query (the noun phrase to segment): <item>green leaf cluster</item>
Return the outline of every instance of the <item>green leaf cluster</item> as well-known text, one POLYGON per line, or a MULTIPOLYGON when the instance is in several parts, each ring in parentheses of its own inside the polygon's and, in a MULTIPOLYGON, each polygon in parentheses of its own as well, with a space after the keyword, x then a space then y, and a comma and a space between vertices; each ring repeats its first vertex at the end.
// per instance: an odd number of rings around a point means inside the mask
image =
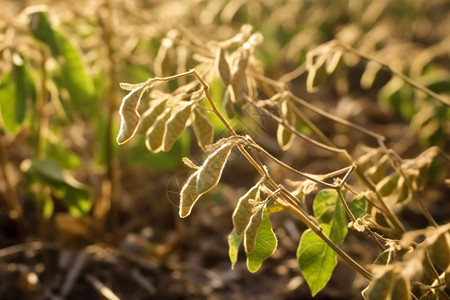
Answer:
MULTIPOLYGON (((302 235, 297 251, 297 257, 300 268, 311 290, 313 296, 317 294, 327 283, 330 279, 337 262, 336 254, 333 249, 326 244, 319 236, 310 229, 308 229, 302 235)), ((347 221, 345 212, 336 190, 324 189, 319 192, 314 201, 313 208, 315 217, 322 229, 322 232, 333 241, 337 245, 341 244, 344 240, 347 233, 347 221)))

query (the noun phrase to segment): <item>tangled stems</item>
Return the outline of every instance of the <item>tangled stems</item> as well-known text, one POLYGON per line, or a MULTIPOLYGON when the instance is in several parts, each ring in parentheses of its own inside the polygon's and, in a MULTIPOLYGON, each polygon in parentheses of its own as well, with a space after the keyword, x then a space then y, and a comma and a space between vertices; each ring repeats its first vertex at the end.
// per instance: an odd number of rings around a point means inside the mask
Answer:
MULTIPOLYGON (((280 204, 295 215, 311 229, 331 248, 356 271, 368 280, 371 281, 373 277, 371 273, 361 266, 342 250, 328 237, 323 233, 322 228, 318 225, 316 221, 297 205, 297 200, 292 194, 273 180, 264 166, 254 158, 250 154, 244 147, 243 144, 238 144, 237 147, 244 156, 258 172, 261 176, 265 177, 267 182, 274 190, 279 191, 280 199, 280 204)), ((232 136, 239 137, 234 130, 225 119, 218 110, 211 97, 209 91, 209 86, 197 72, 193 68, 187 72, 164 78, 153 78, 152 81, 162 81, 164 82, 186 76, 192 75, 199 81, 203 88, 203 90, 212 110, 224 125, 232 136)), ((252 147, 256 147, 260 151, 266 156, 269 155, 253 142, 246 144, 252 147)), ((350 168, 343 181, 344 182, 353 168, 350 168)), ((276 159, 276 162, 284 166, 286 166, 276 159)), ((267 156, 273 160, 275 159, 272 156, 267 156)), ((340 190, 339 186, 335 189, 340 190)), ((306 174, 302 173, 303 177, 306 174)), ((310 179, 315 179, 311 177, 310 179)))

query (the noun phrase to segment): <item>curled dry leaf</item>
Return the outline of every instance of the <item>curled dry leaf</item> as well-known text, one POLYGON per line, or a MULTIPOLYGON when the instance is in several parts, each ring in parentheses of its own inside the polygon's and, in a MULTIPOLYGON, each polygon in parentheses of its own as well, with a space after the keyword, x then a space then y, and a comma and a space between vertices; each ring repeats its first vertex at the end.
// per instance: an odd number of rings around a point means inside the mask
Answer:
POLYGON ((342 50, 338 49, 340 50, 336 50, 328 54, 325 64, 326 66, 326 70, 327 74, 330 74, 334 72, 337 67, 342 56, 342 50))
POLYGON ((119 113, 121 117, 121 124, 117 139, 118 144, 122 144, 126 142, 133 137, 137 129, 139 123, 140 117, 137 111, 137 107, 143 94, 146 90, 146 86, 142 85, 134 89, 129 93, 125 96, 120 107, 119 113))
POLYGON ((120 87, 124 90, 131 91, 135 89, 139 88, 145 85, 147 83, 140 83, 136 84, 128 83, 122 82, 124 83, 119 83, 120 87))
POLYGON ((377 73, 381 70, 382 66, 378 63, 373 61, 368 61, 366 67, 362 76, 361 75, 360 83, 362 88, 366 89, 370 89, 372 86, 375 80, 377 73))
MULTIPOLYGON (((283 124, 279 124, 277 130, 277 140, 281 148, 286 151, 292 145, 295 136, 289 131, 287 130, 283 124)), ((281 103, 280 107, 281 115, 282 119, 286 121, 290 126, 294 126, 296 120, 295 115, 292 111, 288 109, 288 104, 287 100, 282 100, 281 103)))
POLYGON ((380 267, 375 269, 377 271, 374 279, 370 285, 362 292, 364 299, 369 300, 399 299, 403 299, 407 300, 411 299, 410 289, 410 285, 409 281, 403 273, 399 270, 400 264, 392 264, 392 265, 380 267))
POLYGON ((221 47, 219 47, 216 52, 215 64, 216 70, 217 71, 222 82, 225 86, 229 86, 227 85, 230 84, 231 78, 231 73, 229 64, 226 55, 225 49, 221 47))
POLYGON ((393 172, 384 178, 378 183, 376 187, 377 189, 383 197, 392 194, 395 190, 397 186, 399 178, 399 176, 397 173, 393 172))
POLYGON ((177 138, 181 135, 185 128, 188 120, 191 114, 192 102, 180 102, 172 111, 170 117, 166 123, 165 126, 163 141, 162 147, 162 151, 167 151, 171 149, 173 145, 177 138))
POLYGON ((141 118, 137 131, 137 133, 143 134, 144 133, 153 125, 159 115, 161 115, 164 111, 168 99, 166 98, 163 98, 159 99, 152 100, 150 106, 144 113, 141 117, 141 118))
POLYGON ((154 123, 147 132, 146 137, 146 145, 149 150, 155 153, 160 151, 163 141, 166 123, 169 118, 170 118, 171 114, 171 107, 166 107, 163 113, 156 119, 154 123))
POLYGON ((231 85, 229 85, 226 90, 224 96, 222 100, 222 106, 228 118, 234 118, 235 114, 234 104, 233 106, 233 104, 235 100, 235 96, 234 91, 231 85))
POLYGON ((246 94, 248 89, 246 77, 246 72, 248 64, 249 59, 249 55, 248 50, 243 50, 238 52, 237 51, 235 59, 233 61, 231 83, 232 89, 232 93, 230 90, 230 100, 234 103, 240 98, 242 94, 246 94))
POLYGON ((254 213, 254 205, 248 200, 253 200, 257 198, 259 193, 260 183, 258 183, 250 189, 247 193, 240 198, 238 203, 233 213, 232 219, 235 231, 237 235, 241 235, 245 230, 249 224, 251 218, 254 213))
POLYGON ((201 167, 198 166, 187 157, 183 157, 182 160, 182 161, 187 167, 197 170, 201 167))
POLYGON ((234 145, 233 143, 226 143, 210 154, 199 169, 190 176, 182 189, 180 195, 180 206, 179 215, 183 218, 187 217, 190 213, 194 204, 200 197, 200 196, 209 191, 216 186, 220 178, 227 160, 234 145))
POLYGON ((214 130, 213 126, 209 120, 208 117, 203 114, 200 110, 201 109, 196 108, 195 110, 194 108, 194 119, 192 124, 194 132, 197 138, 198 145, 204 150, 206 149, 206 145, 212 143, 214 136, 214 130))
POLYGON ((376 183, 380 182, 383 178, 387 169, 388 164, 389 160, 389 156, 388 155, 384 155, 374 163, 370 168, 365 171, 365 175, 373 182, 376 183))

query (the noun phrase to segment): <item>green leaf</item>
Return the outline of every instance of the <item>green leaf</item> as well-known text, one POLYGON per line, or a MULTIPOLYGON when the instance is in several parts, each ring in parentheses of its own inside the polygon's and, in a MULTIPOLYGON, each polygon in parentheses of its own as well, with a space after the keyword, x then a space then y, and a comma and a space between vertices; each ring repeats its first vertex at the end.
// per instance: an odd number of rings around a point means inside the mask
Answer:
POLYGON ((363 216, 365 214, 366 210, 366 201, 365 197, 362 197, 354 200, 348 205, 350 210, 355 218, 359 218, 363 216))
POLYGON ((15 107, 14 103, 16 95, 16 90, 15 86, 12 81, 11 72, 7 72, 1 79, 0 84, 0 111, 1 119, 2 123, 6 130, 12 133, 16 132, 20 128, 20 124, 16 120, 16 116, 15 107))
MULTIPOLYGON (((315 234, 312 230, 308 229, 302 235, 297 252, 297 259, 302 273, 306 280, 313 296, 317 294, 327 283, 329 280, 337 263, 336 254, 320 237, 315 234)), ((325 234, 329 235, 330 227, 326 225, 322 225, 323 231, 325 234)))
POLYGON ((23 58, 19 56, 21 59, 21 64, 13 64, 12 74, 15 86, 15 120, 18 124, 22 123, 25 117, 27 100, 30 94, 30 87, 28 78, 26 70, 24 63, 23 58))
POLYGON ((57 164, 59 166, 64 169, 73 169, 79 167, 81 164, 81 159, 78 155, 71 151, 62 147, 60 144, 48 141, 46 145, 46 153, 47 157, 51 157, 57 164))
POLYGON ((36 96, 36 90, 32 75, 30 73, 21 55, 17 54, 17 56, 10 72, 4 74, 0 81, 0 112, 3 124, 7 130, 13 133, 17 131, 25 120, 26 114, 27 104, 29 100, 34 101, 36 96))
POLYGON ((48 45, 51 51, 53 56, 57 56, 60 54, 60 50, 58 44, 54 31, 51 25, 48 17, 48 13, 44 7, 36 7, 36 9, 28 15, 29 21, 29 28, 34 37, 38 40, 48 45))
POLYGON ((92 79, 87 76, 83 62, 81 58, 80 50, 60 31, 54 28, 50 22, 46 8, 40 9, 29 14, 29 28, 34 37, 49 47, 52 55, 59 63, 59 71, 54 76, 55 81, 61 86, 65 88, 69 93, 74 108, 82 109, 86 109, 86 105, 92 102, 94 94, 94 87, 92 79))
POLYGON ((73 216, 78 217, 86 215, 89 211, 92 205, 91 192, 88 187, 80 183, 68 174, 64 174, 60 168, 53 159, 47 159, 27 161, 23 164, 23 170, 29 182, 33 182, 50 187, 54 195, 64 201, 69 211, 73 216))
POLYGON ((263 261, 270 257, 276 249, 277 245, 277 239, 273 231, 268 214, 266 209, 264 207, 263 212, 262 222, 259 228, 256 236, 255 245, 252 252, 247 253, 247 267, 250 272, 256 272, 261 266, 263 261))
POLYGON ((228 235, 229 255, 230 260, 232 265, 231 268, 234 269, 234 267, 237 261, 239 248, 241 244, 243 239, 243 235, 237 235, 235 230, 233 229, 229 235, 228 235))
MULTIPOLYGON (((338 195, 336 191, 331 189, 324 189, 319 192, 316 197, 314 201, 313 206, 314 214, 316 218, 320 225, 326 224, 330 226, 330 234, 326 234, 333 242, 337 244, 341 244, 344 240, 347 233, 347 219, 345 211, 339 199, 338 195)), ((343 195, 345 198, 345 194, 343 191, 343 195)))
MULTIPOLYGON (((300 268, 311 290, 313 296, 319 292, 327 283, 330 279, 337 262, 336 257, 336 253, 317 235, 312 231, 308 229, 303 234, 297 250, 297 257, 300 268)), ((344 240, 347 233, 347 221, 345 211, 335 190, 325 189, 318 193, 314 201, 313 206, 314 213, 317 220, 322 228, 322 232, 333 241, 337 245, 341 244, 344 240)))
POLYGON ((60 31, 55 31, 56 38, 61 52, 62 60, 60 66, 60 72, 56 74, 55 81, 61 84, 69 93, 74 108, 81 109, 86 109, 86 107, 93 107, 89 105, 93 103, 94 89, 92 78, 87 75, 81 56, 80 50, 60 31))

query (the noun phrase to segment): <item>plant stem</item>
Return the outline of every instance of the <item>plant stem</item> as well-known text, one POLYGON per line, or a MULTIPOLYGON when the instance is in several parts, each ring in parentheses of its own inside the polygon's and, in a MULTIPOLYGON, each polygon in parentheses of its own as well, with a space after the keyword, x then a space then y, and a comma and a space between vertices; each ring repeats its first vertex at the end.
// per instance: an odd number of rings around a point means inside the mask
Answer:
POLYGON ((365 60, 369 61, 373 61, 379 64, 384 68, 390 71, 391 73, 400 78, 405 82, 420 91, 424 93, 428 96, 437 100, 445 105, 450 106, 450 100, 445 97, 440 95, 436 93, 412 79, 407 76, 401 72, 395 69, 387 62, 377 57, 364 53, 359 50, 343 44, 337 41, 333 41, 343 49, 346 51, 351 53, 365 60))
MULTIPOLYGON (((258 163, 247 151, 242 144, 238 144, 237 147, 244 156, 255 168, 261 176, 266 177, 267 181, 274 190, 280 191, 280 196, 283 200, 281 204, 287 209, 293 213, 321 238, 345 261, 356 271, 370 281, 372 280, 373 276, 365 269, 343 251, 330 239, 323 233, 320 227, 313 218, 297 206, 295 197, 290 194, 287 190, 280 186, 270 177, 265 168, 258 163)), ((214 113, 224 125, 232 136, 239 137, 234 130, 217 109, 217 108, 209 93, 209 86, 197 72, 193 69, 192 69, 184 73, 162 78, 154 78, 148 81, 148 85, 152 82, 159 81, 165 82, 171 80, 176 79, 180 77, 192 75, 199 81, 203 88, 206 97, 214 113)), ((261 152, 261 147, 255 147, 255 143, 244 139, 251 147, 261 152)), ((311 177, 310 179, 318 180, 311 177)), ((304 177, 306 175, 302 173, 304 177)))
MULTIPOLYGON (((336 244, 323 233, 321 228, 312 220, 314 220, 296 205, 296 200, 292 201, 293 196, 286 190, 278 185, 267 173, 265 169, 258 164, 255 160, 245 149, 242 145, 238 145, 238 148, 246 158, 257 170, 262 176, 266 176, 269 184, 276 190, 280 190, 282 198, 290 205, 284 205, 288 210, 292 212, 298 217, 312 230, 321 238, 342 258, 355 270, 371 282, 373 277, 370 273, 339 248, 336 244)), ((207 98, 213 111, 216 115, 227 128, 232 136, 237 136, 237 134, 223 117, 217 109, 208 91, 208 86, 204 80, 193 70, 193 74, 202 84, 207 98)))
MULTIPOLYGON (((276 116, 264 108, 256 105, 249 97, 245 97, 246 100, 262 112, 269 116, 275 121, 293 134, 302 139, 320 148, 341 155, 337 156, 349 164, 354 165, 354 160, 346 150, 338 148, 327 138, 323 139, 322 142, 318 142, 299 132, 297 130, 282 119, 276 116)), ((391 222, 395 230, 400 235, 406 231, 401 223, 392 211, 383 200, 382 196, 378 192, 373 184, 358 167, 354 170, 357 175, 370 190, 375 194, 378 201, 382 207, 384 212, 391 222)), ((289 92, 290 97, 300 104, 305 104, 306 108, 310 108, 319 113, 323 116, 328 117, 334 121, 339 120, 339 123, 343 124, 367 134, 375 138, 381 143, 384 139, 382 136, 367 130, 345 120, 343 120, 316 108, 305 101, 297 97, 289 92)), ((326 136, 317 127, 313 126, 312 129, 316 132, 319 138, 326 136)), ((310 122, 304 122, 307 124, 313 124, 310 122)))
POLYGON ((19 200, 17 193, 8 175, 7 167, 8 157, 7 151, 4 139, 5 133, 0 129, 0 171, 3 177, 5 184, 6 190, 6 194, 5 201, 7 206, 9 210, 9 215, 12 219, 16 221, 18 229, 22 237, 24 235, 23 212, 19 200))
POLYGON ((106 182, 104 182, 105 193, 103 201, 108 201, 110 205, 104 203, 107 208, 109 206, 109 224, 113 233, 116 232, 118 225, 118 200, 119 180, 117 180, 117 168, 113 153, 113 134, 113 123, 115 114, 117 107, 118 97, 116 85, 118 81, 118 74, 116 54, 113 43, 114 32, 113 23, 113 8, 110 0, 106 0, 105 3, 107 14, 104 21, 104 37, 108 55, 109 65, 109 89, 107 95, 107 119, 104 146, 106 165, 106 182))

